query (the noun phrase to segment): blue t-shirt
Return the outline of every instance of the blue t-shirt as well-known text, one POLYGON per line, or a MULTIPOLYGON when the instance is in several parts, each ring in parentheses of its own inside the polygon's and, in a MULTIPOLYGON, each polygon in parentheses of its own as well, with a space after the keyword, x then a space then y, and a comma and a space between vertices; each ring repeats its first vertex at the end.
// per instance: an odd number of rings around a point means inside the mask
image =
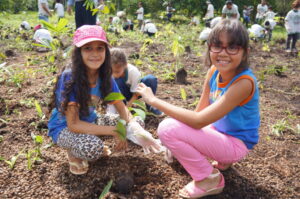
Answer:
MULTIPOLYGON (((64 100, 63 95, 65 88, 66 83, 72 78, 71 70, 69 69, 68 69, 64 71, 60 77, 55 94, 56 92, 56 108, 53 109, 48 125, 49 132, 48 133, 49 136, 52 137, 53 142, 56 143, 59 135, 61 131, 67 127, 67 123, 66 118, 60 111, 60 107, 64 100)), ((96 84, 96 86, 91 88, 90 91, 91 99, 92 103, 89 106, 89 115, 87 116, 79 116, 81 120, 91 123, 95 122, 95 121, 97 117, 95 110, 96 109, 96 105, 100 103, 100 100, 104 98, 103 97, 100 91, 101 83, 101 79, 99 78, 96 84)), ((69 103, 77 103, 75 89, 74 87, 72 91, 70 94, 69 99, 69 103)), ((111 81, 112 87, 112 91, 110 92, 116 92, 120 93, 120 91, 114 79, 112 77, 111 81)))
POLYGON ((254 88, 250 96, 239 105, 218 121, 214 122, 213 125, 218 131, 232 136, 238 138, 244 142, 248 149, 252 149, 254 145, 258 143, 259 137, 258 131, 260 124, 259 101, 259 93, 257 85, 257 82, 255 77, 250 69, 246 69, 242 72, 234 77, 232 80, 227 83, 223 83, 219 82, 219 71, 215 67, 211 67, 211 77, 209 82, 210 90, 210 104, 211 104, 218 100, 222 96, 224 95, 230 86, 240 79, 249 79, 253 84, 254 88))

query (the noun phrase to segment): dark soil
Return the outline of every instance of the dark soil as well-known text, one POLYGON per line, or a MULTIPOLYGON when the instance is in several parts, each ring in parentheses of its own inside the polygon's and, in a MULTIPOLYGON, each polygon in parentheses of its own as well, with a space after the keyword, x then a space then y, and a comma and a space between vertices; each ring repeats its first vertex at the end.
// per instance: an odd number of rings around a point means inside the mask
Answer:
MULTIPOLYGON (((261 51, 262 47, 259 43, 252 43, 250 64, 260 82, 261 121, 260 136, 260 142, 249 155, 224 173, 226 186, 222 194, 206 198, 236 198, 253 199, 264 198, 268 199, 279 198, 300 198, 300 136, 289 129, 284 130, 283 135, 275 136, 272 132, 272 125, 285 118, 291 128, 295 129, 297 124, 300 124, 300 83, 299 79, 300 65, 299 57, 286 55, 281 45, 271 46, 270 52, 261 51), (276 74, 267 69, 273 66, 279 69, 283 67, 287 69, 276 74)), ((76 176, 70 173, 65 151, 57 146, 53 146, 42 150, 42 162, 33 165, 31 171, 27 167, 27 159, 23 156, 19 157, 13 169, 10 169, 4 161, 0 161, 0 198, 46 198, 79 199, 95 199, 99 197, 103 189, 110 179, 115 181, 107 198, 134 198, 138 199, 147 198, 179 198, 177 191, 192 179, 178 162, 168 165, 161 154, 152 154, 145 156, 139 146, 129 143, 128 151, 124 152, 115 152, 109 157, 104 157, 95 162, 90 162, 90 168, 87 174, 80 176, 76 176), (127 173, 124 184, 132 189, 123 191, 118 186, 120 180, 124 179, 124 173, 127 173)), ((48 54, 32 52, 25 53, 14 50, 14 54, 6 59, 7 64, 23 70, 30 68, 36 70, 36 74, 30 74, 29 78, 18 88, 10 82, 4 81, 0 82, 0 135, 4 137, 0 144, 0 156, 8 159, 22 151, 26 151, 35 147, 30 134, 43 135, 44 141, 43 146, 52 142, 47 136, 46 121, 38 117, 34 104, 24 105, 20 100, 32 98, 39 101, 45 112, 52 90, 51 80, 56 76, 52 73, 45 74, 44 61, 26 66, 27 56, 43 59, 48 54)), ((206 70, 203 63, 204 57, 198 57, 192 47, 188 53, 180 58, 188 74, 186 80, 192 84, 185 85, 175 84, 175 80, 164 80, 159 72, 155 72, 159 79, 158 96, 163 99, 176 105, 190 109, 195 107, 190 106, 200 94, 206 70), (184 88, 188 94, 186 103, 180 98, 180 88, 184 88)), ((175 61, 171 53, 166 52, 165 46, 151 44, 149 48, 154 55, 151 60, 161 63, 171 63, 175 61)), ((142 44, 132 42, 122 43, 120 47, 124 48, 130 56, 129 63, 140 57, 139 50, 142 44)), ((156 129, 159 123, 163 118, 148 117, 146 121, 146 128, 156 137, 156 129)), ((111 138, 104 138, 107 145, 113 149, 114 143, 111 138)), ((150 73, 150 69, 146 67, 139 68, 146 73, 150 73)))

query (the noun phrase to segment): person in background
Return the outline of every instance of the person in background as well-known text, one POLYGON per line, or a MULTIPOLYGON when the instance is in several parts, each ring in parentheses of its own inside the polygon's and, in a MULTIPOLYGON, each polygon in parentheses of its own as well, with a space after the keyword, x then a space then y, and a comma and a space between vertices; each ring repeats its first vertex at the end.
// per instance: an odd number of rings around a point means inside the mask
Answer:
POLYGON ((220 171, 228 169, 232 164, 243 159, 258 142, 259 138, 260 115, 259 106, 259 92, 256 78, 249 66, 249 39, 247 30, 243 24, 237 20, 224 19, 215 26, 210 34, 207 42, 208 50, 206 58, 206 65, 210 66, 205 79, 200 100, 195 110, 193 111, 178 107, 160 99, 155 96, 150 88, 140 83, 137 89, 137 93, 141 95, 143 100, 148 104, 162 111, 170 117, 160 123, 157 130, 158 135, 162 143, 192 177, 192 181, 179 191, 179 196, 185 198, 198 198, 221 193, 225 186, 225 182, 224 177, 220 171), (208 159, 216 160, 212 165, 208 159))
POLYGON ((264 18, 264 16, 268 10, 268 6, 266 0, 261 0, 261 4, 258 4, 257 8, 257 12, 255 20, 255 23, 260 24, 263 22, 264 18))
POLYGON ((123 16, 123 20, 122 24, 123 30, 128 31, 129 30, 133 30, 134 26, 133 22, 125 16, 124 18, 123 16))
POLYGON ((166 8, 166 12, 167 20, 170 21, 171 21, 171 20, 173 13, 174 11, 175 13, 175 9, 171 6, 171 2, 170 4, 169 2, 166 8))
POLYGON ((31 28, 31 27, 27 21, 23 21, 20 25, 20 29, 26 30, 30 30, 31 28))
POLYGON ((264 14, 265 20, 270 20, 268 19, 273 20, 274 20, 274 19, 276 15, 276 14, 273 10, 272 6, 269 6, 268 9, 268 11, 264 14))
POLYGON ((39 20, 43 20, 47 22, 49 22, 49 17, 53 16, 52 15, 49 9, 48 0, 38 0, 38 16, 39 20))
POLYGON ((148 20, 145 20, 143 25, 141 29, 143 33, 149 34, 147 35, 149 36, 154 36, 158 30, 157 29, 154 23, 152 23, 150 19, 146 19, 148 20))
MULTIPOLYGON (((96 25, 97 14, 93 15, 93 13, 90 9, 86 9, 85 2, 85 0, 68 0, 67 5, 68 5, 67 10, 70 15, 72 11, 72 5, 73 7, 75 3, 75 17, 76 29, 77 29, 83 25, 96 25)), ((97 7, 97 2, 99 1, 94 1, 94 5, 93 8, 97 7)))
POLYGON ((45 44, 45 42, 50 43, 51 43, 53 39, 50 32, 49 31, 45 29, 39 24, 40 25, 35 26, 34 29, 34 35, 33 37, 34 41, 41 44, 45 44))
POLYGON ((55 7, 55 9, 57 13, 58 17, 58 21, 62 18, 64 18, 64 7, 62 3, 61 4, 61 0, 56 0, 55 7))
POLYGON ((140 30, 143 24, 144 16, 144 9, 142 5, 142 2, 139 2, 138 5, 139 9, 136 11, 138 23, 138 25, 139 28, 140 30))
POLYGON ((245 5, 243 11, 243 22, 247 28, 248 26, 249 22, 250 24, 250 19, 251 11, 254 9, 250 6, 245 5))
POLYGON ((192 15, 191 18, 191 23, 190 21, 189 25, 198 26, 200 23, 199 17, 192 15))
POLYGON ((204 17, 205 23, 207 28, 208 26, 207 24, 211 23, 210 22, 214 17, 214 7, 212 3, 210 2, 212 1, 206 1, 207 7, 207 11, 204 17))
POLYGON ((285 18, 285 26, 288 36, 287 35, 286 48, 286 52, 291 53, 289 52, 297 53, 298 51, 296 47, 296 44, 299 37, 300 31, 300 0, 295 0, 292 4, 292 10, 290 10, 285 18))
POLYGON ((239 14, 238 7, 234 4, 233 4, 231 0, 228 0, 223 7, 222 12, 222 18, 235 19, 239 19, 239 14))
MULTIPOLYGON (((139 95, 136 92, 137 87, 140 81, 141 82, 152 88, 153 93, 156 93, 157 87, 157 78, 154 76, 150 74, 145 76, 146 77, 141 78, 141 74, 137 67, 136 67, 131 64, 127 63, 127 58, 123 50, 118 48, 113 48, 111 51, 111 59, 113 76, 121 92, 124 96, 126 99, 126 106, 131 107, 134 101, 138 99, 139 95)), ((146 105, 148 110, 157 115, 162 115, 162 112, 155 108, 148 105, 146 105)))

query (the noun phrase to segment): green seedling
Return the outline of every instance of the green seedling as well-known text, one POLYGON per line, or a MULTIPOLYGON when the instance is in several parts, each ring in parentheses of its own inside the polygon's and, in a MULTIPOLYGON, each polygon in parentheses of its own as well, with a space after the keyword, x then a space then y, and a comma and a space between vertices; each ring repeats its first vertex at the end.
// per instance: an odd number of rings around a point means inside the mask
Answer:
POLYGON ((290 130, 294 132, 294 129, 290 127, 290 126, 286 120, 284 119, 281 120, 276 123, 277 124, 272 125, 272 133, 276 135, 276 136, 280 136, 284 134, 283 133, 287 130, 290 130))
POLYGON ((37 113, 40 119, 44 119, 45 118, 45 114, 44 114, 40 105, 38 101, 36 99, 34 102, 36 110, 37 113))
POLYGON ((32 165, 36 162, 38 162, 42 161, 41 156, 42 156, 41 151, 41 146, 43 143, 43 137, 39 135, 35 135, 34 133, 31 133, 31 136, 35 144, 35 148, 33 149, 28 150, 26 154, 25 153, 27 160, 27 167, 30 171, 32 169, 32 165))
POLYGON ((104 101, 111 101, 120 100, 124 100, 125 98, 121 93, 113 92, 111 93, 109 93, 104 99, 104 101))
POLYGON ((126 134, 127 136, 126 127, 126 121, 121 119, 120 119, 117 124, 116 126, 117 130, 114 131, 117 132, 119 136, 122 140, 126 140, 126 134))
POLYGON ((3 140, 3 136, 1 134, 0 138, 0 142, 4 141, 3 140))
POLYGON ((42 20, 40 21, 43 25, 45 27, 49 30, 54 32, 61 33, 65 32, 69 29, 66 27, 68 23, 68 20, 64 18, 63 18, 61 19, 60 19, 56 26, 48 22, 42 20))
POLYGON ((7 165, 8 164, 10 169, 13 169, 17 160, 19 157, 19 156, 23 155, 23 150, 20 152, 15 156, 11 157, 11 159, 9 160, 4 159, 3 157, 0 157, 0 160, 4 161, 7 165))
POLYGON ((180 88, 181 99, 182 97, 183 101, 186 101, 187 97, 187 96, 186 92, 184 88, 180 88))
POLYGON ((99 195, 99 199, 102 199, 106 196, 110 189, 113 183, 113 180, 110 180, 106 186, 104 188, 100 196, 99 195))

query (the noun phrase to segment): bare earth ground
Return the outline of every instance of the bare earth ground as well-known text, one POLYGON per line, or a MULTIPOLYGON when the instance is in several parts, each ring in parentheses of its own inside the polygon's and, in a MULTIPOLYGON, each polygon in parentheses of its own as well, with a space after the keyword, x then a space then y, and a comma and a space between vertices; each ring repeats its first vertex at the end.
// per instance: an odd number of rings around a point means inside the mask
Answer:
MULTIPOLYGON (((224 192, 219 195, 206 198, 296 198, 300 198, 300 155, 299 150, 300 136, 286 129, 281 137, 271 133, 271 127, 283 118, 287 120, 290 126, 294 128, 300 123, 300 82, 299 78, 300 64, 300 58, 286 55, 282 49, 283 43, 271 47, 270 52, 261 51, 262 47, 260 43, 252 43, 251 66, 258 78, 268 66, 288 67, 286 71, 278 75, 265 73, 264 81, 260 85, 261 117, 260 142, 247 158, 236 164, 224 173, 226 184, 224 192)), ((72 175, 69 171, 65 151, 55 146, 42 150, 42 162, 33 166, 32 170, 27 169, 27 158, 22 156, 17 161, 14 168, 10 169, 4 161, 0 161, 0 198, 46 198, 93 199, 98 198, 104 187, 110 179, 116 180, 120 173, 129 172, 133 175, 134 185, 128 194, 119 193, 114 184, 106 198, 179 198, 177 191, 192 179, 177 161, 169 165, 165 161, 162 154, 152 154, 145 156, 140 147, 130 143, 128 151, 120 153, 114 153, 110 158, 104 157, 97 161, 90 164, 90 170, 86 175, 78 176, 72 175)), ((41 102, 44 111, 53 87, 49 83, 55 75, 40 72, 27 80, 21 89, 2 81, 0 87, 0 117, 0 134, 4 137, 0 144, 0 156, 9 159, 21 151, 33 148, 34 144, 31 137, 31 133, 44 136, 44 146, 52 141, 46 135, 46 122, 39 119, 34 106, 27 107, 19 103, 21 99, 35 98, 41 102)), ((159 78, 158 96, 174 104, 190 109, 195 108, 188 105, 195 101, 196 97, 192 95, 191 87, 199 96, 206 69, 203 64, 203 57, 196 56, 197 52, 185 53, 181 60, 188 72, 187 85, 179 85, 172 81, 166 81, 161 78, 159 71, 155 73, 159 78), (180 98, 180 88, 185 88, 188 94, 186 103, 180 98)), ((171 54, 167 52, 164 46, 152 44, 149 48, 149 53, 153 53, 153 60, 159 63, 171 63, 175 61, 171 54)), ((24 67, 28 55, 35 55, 32 57, 42 57, 46 54, 33 52, 22 53, 14 49, 15 55, 6 59, 7 65, 14 64, 14 67, 24 67)), ((156 127, 163 118, 149 117, 146 121, 146 128, 156 137, 156 127)), ((120 45, 131 55, 142 45, 134 42, 127 42, 120 45)), ((105 138, 106 144, 112 148, 114 144, 112 138, 105 138)), ((146 73, 151 71, 145 65, 140 69, 146 73)), ((43 68, 38 64, 29 67, 36 69, 43 68)))

